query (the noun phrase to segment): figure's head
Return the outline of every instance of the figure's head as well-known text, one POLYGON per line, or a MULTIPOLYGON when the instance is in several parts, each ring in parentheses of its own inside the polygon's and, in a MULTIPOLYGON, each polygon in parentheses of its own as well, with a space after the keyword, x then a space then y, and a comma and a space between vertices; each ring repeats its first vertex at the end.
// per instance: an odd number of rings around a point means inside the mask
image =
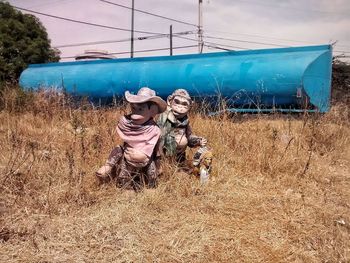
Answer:
POLYGON ((130 114, 131 119, 136 123, 134 124, 142 124, 149 120, 151 118, 155 116, 158 112, 158 107, 155 103, 151 102, 148 102, 144 103, 130 103, 131 111, 131 116, 130 114))
POLYGON ((205 152, 203 157, 202 158, 202 162, 201 160, 202 165, 203 165, 208 168, 209 167, 210 167, 212 163, 213 155, 211 151, 206 151, 208 152, 205 152))
POLYGON ((197 150, 193 157, 193 173, 198 176, 200 175, 200 172, 203 168, 209 171, 210 171, 212 166, 213 154, 212 150, 207 148, 208 147, 202 147, 197 150))
POLYGON ((166 109, 166 102, 162 99, 156 95, 155 91, 150 89, 147 87, 143 87, 138 91, 137 95, 133 95, 128 91, 125 92, 125 96, 126 100, 130 103, 131 109, 131 119, 137 124, 142 124, 146 122, 151 118, 160 113, 164 112, 166 109))
POLYGON ((191 107, 192 101, 190 97, 188 92, 184 89, 177 89, 168 97, 167 101, 168 105, 172 110, 175 117, 179 119, 182 118, 187 115, 191 107))
POLYGON ((212 150, 206 147, 200 147, 194 155, 193 158, 193 165, 198 167, 203 165, 207 167, 210 167, 212 163, 213 155, 213 154, 212 150))

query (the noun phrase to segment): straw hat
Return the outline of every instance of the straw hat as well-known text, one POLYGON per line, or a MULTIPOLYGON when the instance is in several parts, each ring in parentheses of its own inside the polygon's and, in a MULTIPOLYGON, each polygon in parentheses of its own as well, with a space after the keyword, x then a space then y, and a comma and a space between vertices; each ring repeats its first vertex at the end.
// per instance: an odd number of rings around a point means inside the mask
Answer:
POLYGON ((132 94, 128 91, 125 92, 125 96, 126 100, 130 103, 138 103, 153 102, 157 104, 158 108, 158 113, 161 113, 165 111, 167 107, 166 103, 163 99, 156 95, 155 91, 147 87, 143 87, 138 91, 137 95, 132 94))

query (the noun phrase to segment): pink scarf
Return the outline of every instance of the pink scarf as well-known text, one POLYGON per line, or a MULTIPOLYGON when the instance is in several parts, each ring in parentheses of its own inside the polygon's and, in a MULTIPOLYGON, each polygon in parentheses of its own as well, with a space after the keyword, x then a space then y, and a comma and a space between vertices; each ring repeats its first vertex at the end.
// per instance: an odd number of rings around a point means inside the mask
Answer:
POLYGON ((161 133, 159 128, 152 118, 142 125, 134 124, 132 120, 127 116, 123 116, 120 120, 117 126, 117 132, 120 137, 125 143, 131 147, 136 149, 142 152, 149 157, 152 155, 154 148, 157 143, 161 133))

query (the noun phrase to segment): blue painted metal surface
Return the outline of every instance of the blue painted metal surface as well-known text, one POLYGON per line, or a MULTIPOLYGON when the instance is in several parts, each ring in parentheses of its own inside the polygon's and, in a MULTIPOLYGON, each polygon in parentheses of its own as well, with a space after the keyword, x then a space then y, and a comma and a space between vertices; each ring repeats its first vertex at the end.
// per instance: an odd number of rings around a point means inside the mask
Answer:
POLYGON ((100 98, 116 96, 122 96, 127 89, 135 93, 141 86, 148 86, 156 91, 158 95, 165 98, 177 88, 186 88, 192 96, 216 99, 218 95, 226 99, 229 107, 243 110, 281 108, 279 109, 304 108, 308 103, 309 109, 325 112, 329 110, 330 104, 331 76, 332 50, 330 44, 329 45, 315 46, 239 51, 189 55, 151 57, 139 58, 68 62, 30 65, 20 76, 20 85, 26 89, 53 88, 64 88, 66 92, 94 98, 100 98))

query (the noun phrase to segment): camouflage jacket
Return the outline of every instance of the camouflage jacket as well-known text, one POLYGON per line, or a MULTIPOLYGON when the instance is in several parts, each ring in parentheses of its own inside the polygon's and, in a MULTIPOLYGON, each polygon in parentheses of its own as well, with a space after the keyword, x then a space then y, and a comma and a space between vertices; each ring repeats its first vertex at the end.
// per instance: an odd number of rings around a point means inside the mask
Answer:
POLYGON ((194 135, 193 136, 188 117, 187 115, 183 118, 179 120, 175 118, 174 114, 172 113, 171 109, 168 109, 159 116, 157 123, 161 130, 160 146, 163 150, 163 153, 167 156, 175 156, 177 148, 177 143, 175 138, 177 130, 182 130, 188 141, 187 146, 191 148, 199 146, 202 138, 194 135))

